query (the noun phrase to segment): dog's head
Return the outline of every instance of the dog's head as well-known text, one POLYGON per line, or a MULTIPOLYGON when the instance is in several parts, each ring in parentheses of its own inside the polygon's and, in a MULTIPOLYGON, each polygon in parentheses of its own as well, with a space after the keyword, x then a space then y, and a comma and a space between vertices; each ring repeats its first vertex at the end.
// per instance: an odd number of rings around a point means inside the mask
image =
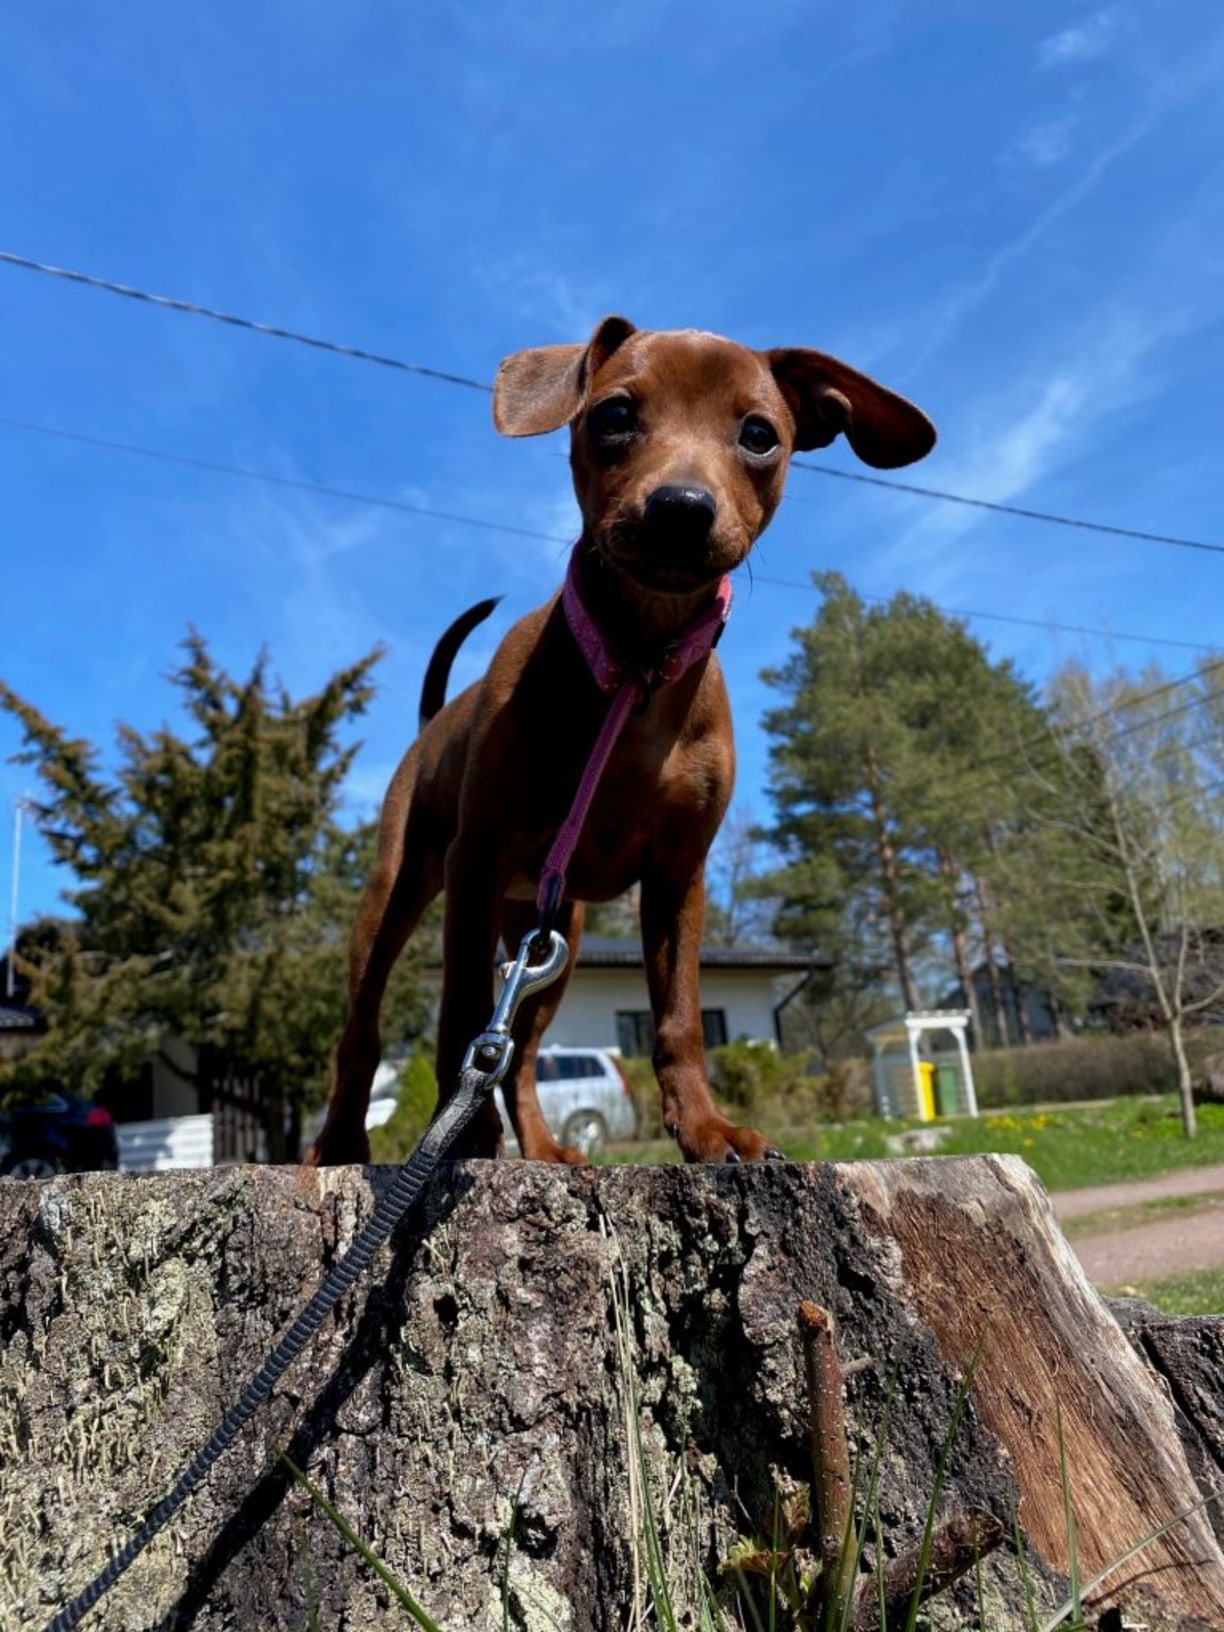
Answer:
POLYGON ((823 447, 844 433, 858 458, 877 468, 893 468, 921 459, 935 443, 935 428, 917 407, 837 359, 813 350, 785 348, 759 352, 715 335, 694 331, 638 331, 623 317, 604 318, 587 343, 536 348, 515 353, 501 362, 494 390, 494 423, 502 434, 525 437, 571 425, 571 464, 586 537, 604 558, 649 591, 687 595, 742 563, 779 503, 791 453, 823 447))

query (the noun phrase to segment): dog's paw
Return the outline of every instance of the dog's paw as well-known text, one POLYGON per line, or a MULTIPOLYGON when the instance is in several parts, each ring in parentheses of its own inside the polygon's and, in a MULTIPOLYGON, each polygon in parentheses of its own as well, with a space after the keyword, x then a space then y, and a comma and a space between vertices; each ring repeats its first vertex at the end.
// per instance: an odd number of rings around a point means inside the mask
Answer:
POLYGON ((367 1165, 370 1161, 370 1149, 368 1137, 362 1129, 359 1139, 329 1135, 326 1127, 302 1156, 302 1165, 314 1167, 327 1167, 345 1165, 367 1165))
POLYGON ((675 1129, 675 1137, 686 1162, 719 1163, 784 1159, 784 1154, 753 1129, 740 1127, 721 1116, 711 1116, 692 1125, 675 1129))
POLYGON ((560 1144, 549 1136, 529 1142, 521 1152, 524 1160, 557 1164, 580 1166, 590 1165, 590 1158, 577 1148, 560 1144))

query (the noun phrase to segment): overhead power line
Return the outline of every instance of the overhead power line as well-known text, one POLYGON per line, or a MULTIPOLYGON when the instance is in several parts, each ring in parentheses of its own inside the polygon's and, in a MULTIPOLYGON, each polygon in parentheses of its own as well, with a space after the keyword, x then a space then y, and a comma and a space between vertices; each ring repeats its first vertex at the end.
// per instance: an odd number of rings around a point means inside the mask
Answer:
MULTIPOLYGON (((565 546, 573 543, 572 537, 523 527, 379 495, 375 495, 186 454, 154 449, 138 444, 0 414, 0 427, 89 447, 102 452, 132 456, 250 482, 254 482, 402 514, 442 521, 486 531, 565 546)), ((1190 650, 1213 651, 1211 644, 1108 630, 986 611, 938 606, 945 615, 994 621, 1055 632, 1190 650)), ((776 587, 802 589, 816 594, 816 586, 809 581, 783 579, 753 572, 753 581, 776 587)), ((887 597, 863 596, 868 600, 884 602, 887 597)))
POLYGON ((1224 544, 1196 540, 1135 529, 972 497, 936 488, 843 470, 795 458, 792 462, 793 467, 824 476, 876 487, 1041 523, 1089 531, 1112 536, 1224 555, 1224 544))
MULTIPOLYGON (((945 616, 1001 622, 1055 632, 1149 644, 1155 644, 1189 650, 1208 652, 1217 649, 1212 644, 1136 634, 987 611, 954 607, 932 602, 945 616)), ((753 571, 752 581, 782 588, 802 589, 818 593, 816 586, 810 582, 779 578, 753 571)), ((864 594, 856 591, 862 600, 878 604, 887 604, 889 596, 864 594)))
MULTIPOLYGON (((170 310, 215 321, 247 331, 304 345, 313 349, 490 394, 492 384, 458 373, 404 360, 229 313, 175 297, 161 295, 81 271, 59 267, 0 248, 0 263, 170 310)), ((817 475, 877 487, 1044 524, 1068 527, 1122 538, 1224 555, 1224 544, 1158 533, 1002 503, 888 478, 848 471, 796 458, 792 466, 817 475)))
POLYGON ((151 293, 138 288, 74 270, 58 267, 0 249, 0 262, 20 268, 184 314, 205 318, 237 328, 398 371, 488 393, 492 386, 463 375, 434 368, 229 313, 178 298, 151 293))
MULTIPOLYGON (((1047 729, 980 759, 976 771, 992 777, 992 766, 1003 763, 1012 763, 1030 748, 1041 746, 1059 735, 1080 738, 1098 724, 1118 721, 1143 704, 1196 683, 1201 683, 1224 669, 1224 658, 1214 658, 1189 673, 1138 692, 1078 720, 1051 722, 1047 729)), ((1162 726, 1170 720, 1207 706, 1217 700, 1219 693, 1207 692, 1159 713, 1109 731, 1097 741, 1102 746, 1108 746, 1138 733, 1162 726)))
POLYGON ((426 506, 383 496, 378 496, 189 455, 153 449, 128 442, 0 415, 0 426, 91 447, 105 452, 120 453, 206 472, 313 494, 355 504, 421 517, 446 521, 489 531, 538 540, 571 543, 571 539, 426 506))

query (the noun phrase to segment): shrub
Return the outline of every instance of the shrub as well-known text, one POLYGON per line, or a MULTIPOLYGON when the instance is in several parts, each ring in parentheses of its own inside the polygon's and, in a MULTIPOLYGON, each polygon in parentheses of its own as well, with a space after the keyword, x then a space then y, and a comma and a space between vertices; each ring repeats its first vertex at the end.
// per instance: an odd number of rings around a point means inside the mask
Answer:
MULTIPOLYGON (((1167 1037, 1155 1032, 1136 1032, 1123 1035, 1100 1035, 1038 1044, 1018 1049, 981 1051, 973 1055, 973 1070, 979 1104, 982 1108, 1111 1098, 1129 1095, 1166 1093, 1176 1089, 1176 1074, 1167 1037)), ((1194 1066, 1216 1045, 1209 1033, 1199 1033, 1187 1039, 1187 1051, 1194 1066)))
POLYGON ((708 1050, 708 1063, 712 1084, 720 1100, 727 1106, 736 1110, 749 1110, 762 1099, 782 1092, 786 1083, 805 1069, 808 1055, 785 1056, 768 1044, 741 1040, 708 1050))
POLYGON ((401 1065, 396 1109, 387 1123, 370 1133, 371 1158, 374 1163, 398 1165, 408 1158, 432 1116, 437 1103, 437 1085, 433 1065, 424 1054, 412 1054, 401 1065))
POLYGON ((651 1061, 643 1057, 630 1058, 620 1057, 619 1063, 628 1080, 638 1119, 638 1137, 642 1140, 657 1140, 665 1137, 659 1092, 651 1061))
POLYGON ((842 1122, 873 1115, 875 1110, 875 1090, 870 1066, 865 1059, 853 1057, 832 1062, 822 1077, 815 1079, 815 1114, 821 1121, 842 1122))
POLYGON ((761 1113, 778 1125, 842 1121, 868 1113, 873 1105, 870 1072, 862 1059, 835 1061, 826 1071, 818 1071, 816 1051, 783 1053, 768 1045, 743 1041, 710 1050, 711 1081, 719 1098, 732 1110, 761 1113))

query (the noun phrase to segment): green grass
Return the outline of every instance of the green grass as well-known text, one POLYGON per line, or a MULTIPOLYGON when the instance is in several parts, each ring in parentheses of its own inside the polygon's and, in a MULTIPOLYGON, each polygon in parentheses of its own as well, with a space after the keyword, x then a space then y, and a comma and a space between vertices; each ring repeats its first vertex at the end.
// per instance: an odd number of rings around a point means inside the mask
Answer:
POLYGON ((1137 1293, 1146 1298, 1164 1313, 1175 1316, 1224 1314, 1224 1269, 1211 1269, 1186 1274, 1157 1281, 1136 1283, 1123 1289, 1127 1293, 1137 1293))
MULTIPOLYGON (((1183 1138, 1174 1095, 1140 1099, 1130 1098, 1072 1107, 1025 1108, 955 1119, 939 1154, 1011 1153, 1024 1157, 1051 1191, 1151 1177, 1177 1168, 1224 1163, 1224 1106, 1206 1105, 1199 1108, 1199 1136, 1192 1141, 1183 1138)), ((886 1139, 914 1125, 875 1119, 841 1125, 788 1127, 780 1106, 763 1105, 748 1118, 794 1159, 840 1161, 888 1157, 886 1139)), ((669 1141, 617 1147, 613 1159, 640 1162, 676 1161, 678 1153, 669 1141)))
POLYGON ((990 1151, 1019 1154, 1035 1169, 1049 1190, 1063 1190, 1149 1177, 1179 1168, 1224 1162, 1224 1106, 1203 1106, 1199 1112, 1199 1136, 1193 1141, 1184 1138, 1174 1096, 1153 1099, 1126 1099, 1085 1107, 986 1115, 976 1121, 962 1121, 944 1149, 951 1155, 990 1151))

